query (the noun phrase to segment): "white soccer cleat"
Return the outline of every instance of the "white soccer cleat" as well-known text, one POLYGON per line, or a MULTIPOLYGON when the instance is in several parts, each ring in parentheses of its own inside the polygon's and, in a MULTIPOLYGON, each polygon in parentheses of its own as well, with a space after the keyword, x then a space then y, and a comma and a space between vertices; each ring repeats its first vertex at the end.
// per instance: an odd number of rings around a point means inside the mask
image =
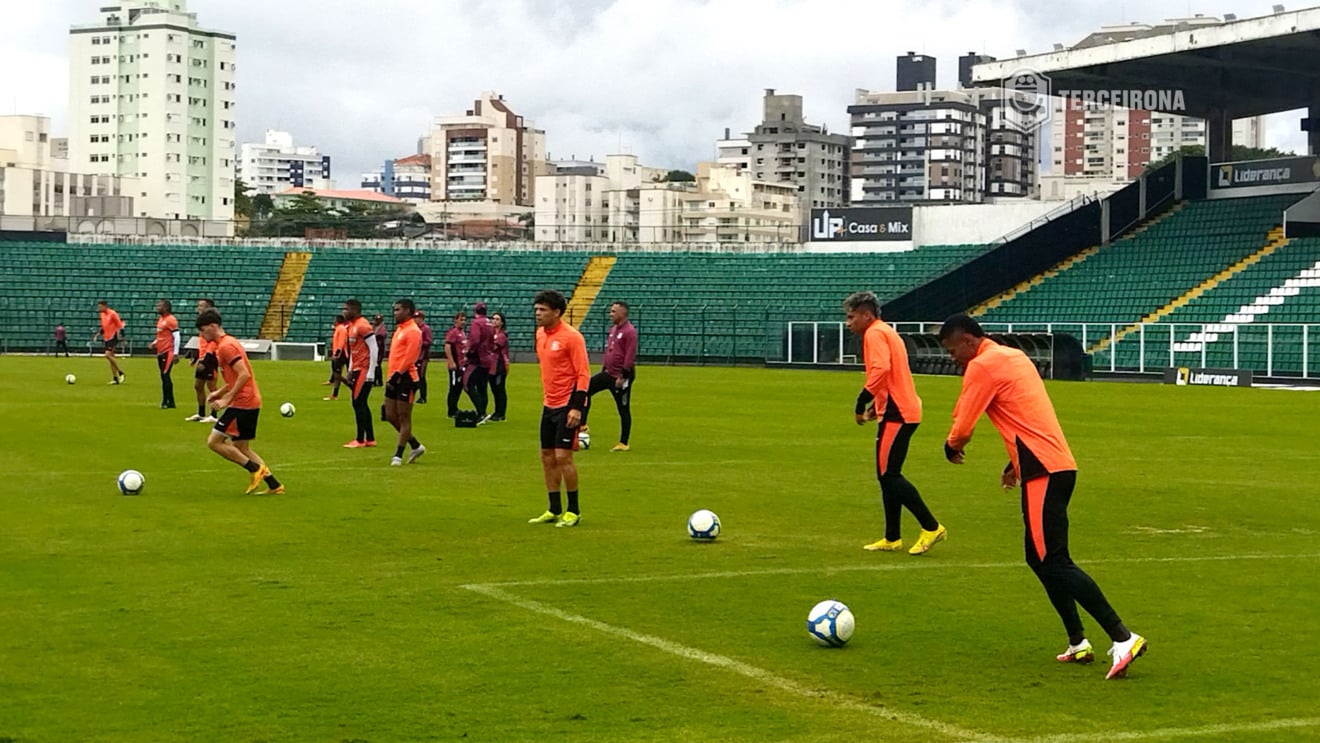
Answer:
POLYGON ((1110 650, 1108 651, 1113 660, 1112 666, 1105 679, 1122 678, 1126 676, 1128 668, 1133 661, 1145 653, 1147 649, 1147 642, 1145 638, 1132 632, 1129 640, 1122 642, 1115 642, 1110 650))
POLYGON ((407 459, 407 463, 410 464, 414 463, 426 452, 426 448, 423 446, 419 446, 412 450, 407 459))

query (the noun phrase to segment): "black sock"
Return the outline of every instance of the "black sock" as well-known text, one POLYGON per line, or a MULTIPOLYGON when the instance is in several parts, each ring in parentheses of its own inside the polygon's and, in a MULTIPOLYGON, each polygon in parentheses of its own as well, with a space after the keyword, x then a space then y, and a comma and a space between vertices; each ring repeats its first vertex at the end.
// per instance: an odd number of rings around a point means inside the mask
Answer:
POLYGON ((199 404, 197 410, 197 415, 200 417, 206 417, 206 410, 204 404, 199 404))
POLYGON ((415 450, 421 447, 420 443, 415 437, 409 438, 408 444, 415 450))
POLYGON ((1077 632, 1069 635, 1069 642, 1070 646, 1076 646, 1082 642, 1085 638, 1084 632, 1077 632))
POLYGON ((578 499, 578 490, 567 490, 567 510, 572 513, 576 514, 580 514, 578 499))
POLYGON ((550 512, 557 515, 563 512, 562 506, 561 493, 558 491, 548 491, 549 509, 550 512))
POLYGON ((260 466, 253 460, 249 459, 242 467, 249 472, 254 473, 258 472, 260 470, 260 466))
POLYGON ((396 450, 395 457, 402 459, 404 452, 404 446, 399 446, 396 450))
POLYGON ((1121 621, 1110 627, 1106 628, 1106 632, 1114 642, 1125 642, 1131 638, 1131 633, 1121 621))
POLYGON ((264 479, 265 484, 270 488, 273 489, 280 487, 280 483, 273 474, 268 474, 264 479))

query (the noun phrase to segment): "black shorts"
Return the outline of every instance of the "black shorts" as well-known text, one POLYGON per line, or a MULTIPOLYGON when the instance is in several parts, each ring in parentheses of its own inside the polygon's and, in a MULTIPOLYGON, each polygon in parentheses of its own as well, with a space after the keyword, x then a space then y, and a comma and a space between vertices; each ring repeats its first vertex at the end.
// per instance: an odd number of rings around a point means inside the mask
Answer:
POLYGON ((386 381, 384 393, 385 399, 403 402, 412 402, 416 387, 416 382, 407 375, 398 375, 386 381))
POLYGON ((551 449, 578 450, 578 427, 569 428, 566 422, 567 414, 572 409, 568 406, 557 408, 543 407, 540 430, 540 441, 542 449, 551 449))
POLYGON ((168 354, 161 353, 157 355, 158 368, 162 374, 169 373, 177 361, 178 357, 168 354))
POLYGON ((224 410, 213 429, 235 441, 246 441, 255 439, 260 409, 244 409, 229 407, 224 410))
POLYGON ((208 353, 197 361, 194 368, 195 378, 208 381, 215 379, 218 365, 218 358, 212 353, 208 353))
POLYGON ((118 338, 110 338, 104 340, 103 348, 103 352, 114 352, 117 348, 118 342, 118 338))

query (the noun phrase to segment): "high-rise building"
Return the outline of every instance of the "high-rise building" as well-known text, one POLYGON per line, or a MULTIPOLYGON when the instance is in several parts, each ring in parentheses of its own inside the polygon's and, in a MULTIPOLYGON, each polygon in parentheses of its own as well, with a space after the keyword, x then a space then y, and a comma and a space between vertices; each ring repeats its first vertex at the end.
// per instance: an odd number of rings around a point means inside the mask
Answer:
POLYGON ((669 170, 639 165, 635 155, 609 155, 604 164, 579 164, 538 178, 534 236, 538 241, 559 242, 659 243, 664 242, 797 242, 801 223, 797 187, 788 183, 758 181, 746 170, 710 163, 699 163, 695 181, 669 182, 662 180, 669 170))
POLYGON ((909 52, 905 55, 898 57, 896 63, 896 90, 900 92, 928 89, 934 89, 936 84, 936 57, 909 52))
POLYGON ((824 126, 809 124, 804 121, 802 95, 776 94, 775 89, 765 89, 762 121, 742 139, 729 138, 727 129, 724 139, 717 141, 716 164, 749 173, 753 180, 764 183, 790 184, 795 187, 801 212, 799 222, 804 224, 810 208, 843 206, 848 200, 848 154, 852 139, 844 134, 832 134, 824 126))
POLYGON ((233 218, 235 129, 235 34, 200 28, 195 14, 187 11, 186 0, 123 0, 101 8, 98 22, 70 28, 69 156, 73 167, 87 172, 137 178, 141 189, 133 195, 136 216, 228 221, 233 218))
MULTIPOLYGON (((1094 104, 1077 97, 1054 97, 1050 122, 1051 158, 1050 175, 1091 179, 1121 183, 1139 177, 1148 162, 1160 159, 1186 146, 1207 145, 1205 120, 1167 112, 1157 112, 1094 104)), ((1072 49, 1089 48, 1192 28, 1222 25, 1218 17, 1198 15, 1190 18, 1172 18, 1157 24, 1139 24, 1105 26, 1078 42, 1072 49)), ((1235 120, 1232 129, 1233 145, 1262 148, 1263 116, 1235 120)))
POLYGON ((1011 102, 1019 93, 1001 88, 954 91, 923 90, 892 92, 856 91, 855 104, 849 107, 854 142, 851 155, 851 204, 862 205, 902 202, 954 202, 977 203, 993 197, 1024 197, 1032 195, 1038 177, 1036 133, 1028 121, 1011 102))
POLYGON ((33 115, 2 115, 0 119, 0 217, 130 217, 134 215, 133 198, 140 188, 136 179, 107 175, 95 175, 74 168, 60 148, 61 139, 50 137, 50 123, 48 117, 33 115))
POLYGON ((483 201, 506 206, 531 206, 534 202, 536 177, 547 172, 545 132, 535 128, 512 110, 499 94, 484 91, 470 109, 460 116, 440 116, 436 118, 428 138, 431 160, 431 201, 483 201))
POLYGON ((995 61, 994 57, 978 53, 974 51, 959 57, 958 78, 960 89, 968 89, 973 87, 972 68, 978 64, 995 61))
POLYGON ((331 188, 331 159, 329 155, 321 155, 315 146, 295 146, 291 133, 275 130, 266 130, 263 143, 245 143, 241 145, 238 166, 238 177, 256 193, 272 194, 284 191, 290 187, 331 188))

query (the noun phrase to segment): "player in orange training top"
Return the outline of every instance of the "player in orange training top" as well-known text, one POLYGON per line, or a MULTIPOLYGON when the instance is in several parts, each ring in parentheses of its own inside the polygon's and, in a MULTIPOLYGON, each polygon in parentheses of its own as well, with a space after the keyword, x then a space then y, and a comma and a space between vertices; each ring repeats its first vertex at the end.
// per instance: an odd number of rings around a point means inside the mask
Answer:
POLYGON ((398 430, 397 446, 390 466, 399 466, 405 463, 403 457, 405 446, 411 445, 412 450, 405 462, 412 465, 427 449, 412 435, 412 412, 419 376, 417 365, 421 350, 421 332, 414 318, 416 311, 412 300, 404 298, 396 301, 392 308, 396 326, 390 345, 386 384, 384 393, 386 419, 398 430))
POLYGON ((965 368, 962 389, 954 410, 954 422, 944 446, 947 460, 957 465, 964 462, 964 450, 982 413, 986 414, 1003 439, 1010 459, 1001 476, 1001 485, 1008 490, 1020 484, 1027 564, 1033 569, 1063 623, 1068 636, 1068 648, 1056 658, 1061 662, 1089 663, 1094 660, 1094 650, 1085 636, 1077 607, 1080 603, 1114 642, 1109 652, 1113 662, 1106 679, 1125 677, 1130 664, 1147 650, 1146 639, 1128 630, 1093 579, 1074 563, 1069 553, 1067 508, 1076 483, 1077 467, 1043 383, 1033 362, 1021 350, 1000 345, 987 337, 978 323, 967 315, 954 315, 945 321, 939 333, 940 342, 957 364, 965 368))
POLYGON ((578 474, 572 453, 578 446, 578 432, 589 403, 590 365, 583 337, 578 330, 561 320, 568 303, 563 294, 554 290, 543 290, 534 296, 534 310, 537 326, 535 346, 539 362, 543 391, 543 409, 540 431, 541 459, 549 504, 548 510, 528 523, 553 523, 558 527, 573 527, 579 525, 578 474), (567 493, 567 508, 563 509, 560 490, 561 482, 567 493))
POLYGON ((224 409, 208 438, 208 446, 222 457, 241 466, 252 475, 245 493, 254 493, 264 480, 267 488, 257 494, 285 493, 285 489, 258 454, 252 450, 250 442, 255 438, 261 405, 261 397, 249 360, 241 343, 223 330, 221 314, 213 308, 201 312, 195 321, 200 335, 214 345, 215 353, 224 384, 208 396, 208 401, 218 408, 224 409))
POLYGON ((122 384, 126 376, 117 364, 116 353, 117 347, 124 324, 118 313, 110 306, 106 300, 99 300, 98 304, 100 328, 100 334, 103 340, 103 352, 110 366, 112 374, 111 384, 122 384))
POLYGON ((161 409, 171 409, 176 408, 171 373, 180 348, 180 334, 176 317, 172 314, 172 304, 169 300, 161 299, 157 304, 158 320, 156 326, 156 335, 151 345, 156 354, 162 387, 161 409))
POLYGON ((908 554, 921 555, 946 538, 946 529, 932 514, 917 489, 902 473, 911 438, 922 418, 922 402, 915 389, 904 342, 889 324, 880 319, 879 301, 871 291, 853 293, 844 300, 845 321, 851 331, 862 338, 866 379, 855 404, 855 422, 860 425, 879 419, 875 448, 875 465, 881 491, 885 525, 883 538, 863 548, 872 551, 900 551, 903 546, 901 535, 901 518, 904 507, 911 512, 923 530, 908 554))

